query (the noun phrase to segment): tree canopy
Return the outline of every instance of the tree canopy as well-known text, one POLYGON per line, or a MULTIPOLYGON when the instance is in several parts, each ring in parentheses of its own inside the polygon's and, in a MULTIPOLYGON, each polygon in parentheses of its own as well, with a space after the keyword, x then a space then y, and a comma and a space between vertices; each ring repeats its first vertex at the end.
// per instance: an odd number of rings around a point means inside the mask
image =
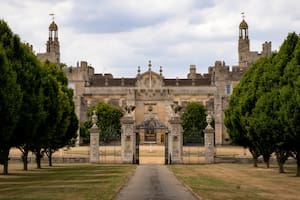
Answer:
POLYGON ((225 112, 225 124, 231 139, 233 143, 249 148, 255 160, 260 155, 262 155, 267 164, 272 153, 275 152, 278 162, 280 172, 283 172, 283 165, 289 156, 293 155, 297 160, 298 166, 297 175, 300 176, 299 149, 300 140, 299 121, 300 111, 299 107, 300 103, 299 93, 300 73, 300 43, 299 36, 295 33, 290 33, 282 45, 278 53, 273 53, 271 57, 260 59, 249 68, 242 78, 240 82, 231 95, 228 108, 225 112))
MULTIPOLYGON (((42 65, 27 45, 21 42, 18 36, 14 34, 3 20, 0 20, 0 89, 0 117, 1 121, 0 130, 0 164, 4 164, 4 174, 8 173, 8 158, 10 147, 17 147, 22 151, 22 155, 25 171, 27 168, 27 156, 29 151, 35 152, 38 162, 44 153, 50 150, 52 152, 63 146, 70 144, 76 136, 77 127, 78 121, 74 111, 73 94, 72 90, 67 88, 67 79, 60 67, 47 62, 42 65)), ((40 167, 39 161, 37 166, 40 167)))
POLYGON ((206 111, 204 105, 198 102, 189 102, 186 107, 184 112, 182 113, 181 118, 183 130, 183 137, 184 143, 203 143, 203 130, 205 129, 206 125, 206 111))
MULTIPOLYGON (((99 102, 94 106, 89 107, 88 112, 88 117, 91 118, 93 111, 96 110, 97 116, 98 118, 97 125, 99 129, 100 133, 100 141, 104 143, 108 143, 112 141, 115 141, 120 139, 121 129, 121 124, 120 120, 123 115, 123 113, 122 109, 111 104, 103 102, 99 102)), ((88 130, 92 125, 91 120, 87 120, 81 128, 81 131, 88 135, 88 130)))

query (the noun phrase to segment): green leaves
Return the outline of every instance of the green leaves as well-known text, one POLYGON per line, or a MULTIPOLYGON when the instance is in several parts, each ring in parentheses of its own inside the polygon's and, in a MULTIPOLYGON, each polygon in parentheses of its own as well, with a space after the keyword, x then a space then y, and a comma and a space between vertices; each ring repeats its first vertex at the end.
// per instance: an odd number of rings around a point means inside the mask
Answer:
POLYGON ((8 152, 10 148, 14 146, 19 148, 25 152, 50 148, 54 150, 68 144, 76 137, 76 133, 78 122, 74 111, 73 94, 71 90, 67 88, 67 78, 63 71, 59 67, 47 62, 44 66, 39 62, 37 58, 26 45, 22 43, 17 35, 13 34, 6 23, 0 19, 0 118, 1 122, 0 127, 0 152, 8 152))
POLYGON ((204 107, 201 103, 195 102, 191 102, 187 104, 187 105, 184 112, 181 116, 182 125, 183 129, 184 143, 199 143, 203 142, 203 130, 205 129, 206 125, 206 111, 204 107))
MULTIPOLYGON (((254 149, 265 156, 275 151, 277 155, 289 155, 288 151, 292 151, 296 154, 300 153, 300 142, 299 138, 300 130, 300 77, 300 43, 299 36, 292 32, 283 43, 278 53, 274 54, 269 58, 262 58, 252 65, 244 75, 230 98, 229 106, 225 113, 225 124, 233 143, 254 149)), ((280 158, 277 160, 286 160, 286 158, 280 158)))
MULTIPOLYGON (((93 106, 88 109, 88 116, 91 117, 94 109, 96 111, 98 118, 98 120, 97 125, 100 131, 100 141, 106 143, 117 140, 120 138, 121 130, 121 126, 120 119, 123 115, 123 111, 120 108, 104 102, 100 102, 95 106, 93 106)), ((91 125, 88 120, 85 124, 87 126, 83 129, 86 129, 91 125)), ((82 130, 83 132, 86 130, 82 130)))

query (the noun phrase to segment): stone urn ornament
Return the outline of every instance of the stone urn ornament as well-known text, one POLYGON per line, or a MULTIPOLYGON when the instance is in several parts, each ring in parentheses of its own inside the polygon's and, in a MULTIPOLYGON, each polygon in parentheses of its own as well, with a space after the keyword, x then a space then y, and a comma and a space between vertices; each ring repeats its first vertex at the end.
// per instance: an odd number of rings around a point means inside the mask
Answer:
POLYGON ((212 117, 209 113, 206 117, 206 121, 209 127, 210 126, 211 126, 212 121, 212 117))

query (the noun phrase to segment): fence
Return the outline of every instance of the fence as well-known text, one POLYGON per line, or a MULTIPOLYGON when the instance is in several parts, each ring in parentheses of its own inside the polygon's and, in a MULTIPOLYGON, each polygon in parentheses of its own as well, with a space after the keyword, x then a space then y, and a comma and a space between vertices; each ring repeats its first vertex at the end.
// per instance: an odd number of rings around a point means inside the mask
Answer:
MULTIPOLYGON (((65 148, 58 151, 54 153, 53 158, 53 163, 89 163, 89 146, 81 146, 67 149, 65 148)), ((246 160, 251 162, 251 155, 249 151, 241 147, 231 146, 219 146, 215 148, 216 152, 216 162, 232 162, 235 160, 246 160)), ((144 144, 140 146, 140 164, 164 164, 164 152, 165 148, 164 145, 150 144, 144 144)), ((122 163, 121 152, 121 147, 120 143, 116 143, 107 145, 101 144, 99 148, 99 163, 107 164, 112 163, 122 163)), ((194 144, 192 145, 184 145, 183 147, 182 158, 183 164, 197 164, 204 163, 204 145, 198 145, 194 144)), ((10 162, 21 162, 21 152, 17 149, 12 149, 10 153, 10 162)), ((35 162, 35 156, 30 152, 28 159, 31 163, 35 162)), ((41 162, 49 162, 45 155, 41 162)))

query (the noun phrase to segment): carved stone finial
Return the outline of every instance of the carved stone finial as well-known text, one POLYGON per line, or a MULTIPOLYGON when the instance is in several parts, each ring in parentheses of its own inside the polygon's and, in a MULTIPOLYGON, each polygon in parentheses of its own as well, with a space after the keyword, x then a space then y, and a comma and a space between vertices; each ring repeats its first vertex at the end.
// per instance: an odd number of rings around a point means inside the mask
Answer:
POLYGON ((133 105, 126 105, 124 108, 125 113, 126 115, 130 115, 135 109, 135 106, 133 105))
POLYGON ((141 69, 140 71, 140 66, 138 66, 138 71, 137 69, 138 75, 140 75, 141 69))
POLYGON ((98 128, 96 122, 97 124, 98 118, 96 112, 96 110, 93 110, 92 120, 93 124, 92 128, 98 128))
POLYGON ((171 107, 175 115, 178 115, 182 108, 182 106, 181 106, 176 103, 172 104, 171 103, 171 107))
POLYGON ((209 113, 206 117, 206 122, 209 124, 207 125, 211 125, 212 119, 212 117, 209 113))
POLYGON ((148 69, 150 71, 151 71, 152 63, 151 65, 151 60, 149 60, 148 69))
POLYGON ((242 19, 244 20, 245 18, 245 13, 243 12, 241 12, 242 19))
POLYGON ((211 124, 212 122, 212 117, 209 113, 206 117, 206 121, 208 125, 207 126, 208 128, 212 128, 211 124))
POLYGON ((53 13, 48 14, 51 16, 52 16, 52 21, 54 21, 54 20, 55 16, 54 18, 55 14, 53 13))
POLYGON ((160 74, 162 77, 162 66, 160 66, 160 74))

